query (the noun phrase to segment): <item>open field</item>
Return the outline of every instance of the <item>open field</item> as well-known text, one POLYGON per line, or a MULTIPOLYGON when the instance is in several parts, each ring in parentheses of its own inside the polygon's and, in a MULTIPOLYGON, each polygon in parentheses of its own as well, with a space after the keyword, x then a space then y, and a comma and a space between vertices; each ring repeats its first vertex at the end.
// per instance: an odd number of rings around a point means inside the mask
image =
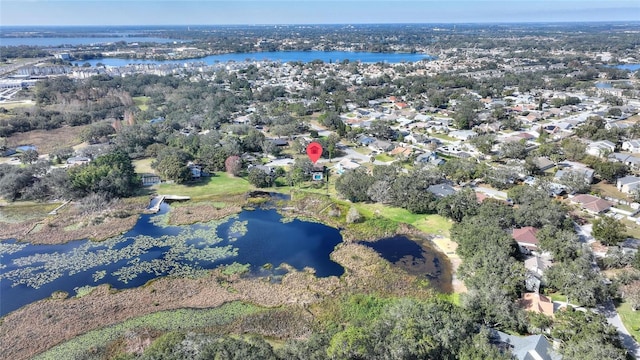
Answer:
POLYGON ((621 302, 616 308, 625 327, 630 334, 634 337, 636 341, 640 341, 640 311, 632 311, 630 304, 626 302, 621 302))
POLYGON ((606 182, 602 181, 597 184, 592 185, 592 189, 599 194, 604 197, 610 197, 618 199, 623 199, 625 200, 629 198, 628 194, 623 193, 619 191, 614 184, 610 184, 606 182))
POLYGON ((44 219, 48 213, 60 205, 60 203, 46 203, 24 202, 18 202, 5 205, 6 206, 0 206, 0 222, 13 223, 37 219, 44 219))
POLYGON ((396 222, 406 223, 415 227, 421 231, 428 234, 437 235, 448 236, 452 223, 447 219, 441 216, 434 214, 425 215, 423 214, 414 214, 405 209, 377 204, 368 204, 361 203, 354 204, 361 214, 367 217, 372 217, 376 216, 383 217, 396 222))
POLYGON ((148 107, 150 106, 147 105, 150 99, 149 97, 145 96, 136 96, 138 97, 133 97, 134 104, 141 110, 144 111, 148 110, 148 107))
POLYGON ((48 154, 54 150, 63 147, 71 147, 81 143, 80 134, 82 130, 91 125, 84 125, 82 126, 66 127, 50 130, 35 130, 23 133, 15 133, 7 139, 9 147, 17 146, 26 144, 36 146, 37 150, 39 154, 48 154))
POLYGON ((151 167, 151 163, 152 163, 154 159, 148 158, 150 159, 141 159, 132 161, 133 164, 135 168, 136 173, 141 174, 147 173, 154 174, 156 173, 154 169, 151 167))
POLYGON ((210 199, 225 195, 233 195, 242 194, 249 191, 254 187, 246 180, 239 177, 234 177, 226 173, 219 172, 214 174, 214 176, 196 182, 185 184, 161 184, 154 187, 159 194, 168 194, 184 196, 189 196, 193 200, 197 201, 210 199))
POLYGON ((6 101, 0 102, 0 108, 3 108, 8 110, 21 107, 25 107, 34 106, 35 102, 31 100, 20 100, 18 101, 6 101))

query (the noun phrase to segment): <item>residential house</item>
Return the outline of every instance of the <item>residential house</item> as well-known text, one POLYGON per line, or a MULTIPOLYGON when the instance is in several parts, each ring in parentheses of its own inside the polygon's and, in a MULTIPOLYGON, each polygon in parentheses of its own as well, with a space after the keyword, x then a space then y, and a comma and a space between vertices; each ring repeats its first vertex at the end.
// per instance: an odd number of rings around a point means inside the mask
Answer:
POLYGON ((544 272, 547 268, 551 266, 551 261, 547 258, 537 254, 525 260, 525 267, 527 271, 525 275, 525 288, 529 291, 538 293, 540 289, 545 283, 544 276, 544 272))
POLYGON ((451 131, 448 135, 459 140, 465 141, 469 139, 478 135, 475 131, 469 130, 458 130, 456 131, 451 131))
POLYGON ((640 153, 640 139, 631 139, 633 140, 628 140, 623 142, 621 148, 623 151, 627 151, 633 153, 640 153))
POLYGON ((617 179, 616 184, 617 189, 622 192, 628 194, 634 193, 640 186, 640 177, 634 176, 625 176, 617 179))
POLYGON ((145 173, 140 176, 141 180, 142 186, 151 186, 156 184, 160 184, 161 180, 160 176, 153 174, 145 173))
POLYGON ((537 293, 524 293, 522 297, 519 302, 519 305, 526 311, 542 314, 548 316, 553 317, 554 313, 554 306, 553 301, 549 298, 545 296, 541 295, 537 293))
POLYGON ((562 356, 555 351, 551 343, 542 335, 533 335, 522 337, 508 334, 498 331, 493 330, 492 333, 493 342, 502 350, 511 352, 518 360, 561 360, 562 356))
POLYGON ((555 163, 546 157, 536 157, 533 161, 534 165, 535 164, 539 171, 545 171, 554 167, 555 163))
POLYGON ((426 152, 417 156, 415 161, 413 162, 416 164, 430 164, 439 166, 444 164, 445 160, 439 157, 438 156, 436 152, 428 151, 426 151, 426 152))
POLYGON ((440 198, 452 195, 456 193, 456 190, 451 186, 447 184, 441 183, 443 184, 438 184, 432 185, 427 188, 427 190, 435 195, 440 198))
POLYGON ((560 181, 565 174, 570 172, 575 173, 580 173, 590 185, 593 181, 595 170, 584 167, 573 167, 571 168, 567 168, 557 171, 554 176, 554 181, 560 183, 560 181))
POLYGON ((80 165, 89 163, 92 160, 88 157, 82 156, 74 156, 76 157, 71 157, 66 160, 67 165, 71 166, 76 165, 80 165))
POLYGON ((524 254, 529 254, 533 252, 538 250, 538 244, 539 242, 536 236, 538 231, 536 228, 529 226, 521 228, 512 230, 512 235, 513 239, 517 242, 520 252, 524 254))
POLYGON ((193 163, 194 162, 189 162, 187 165, 191 173, 191 178, 194 179, 198 179, 206 175, 203 170, 203 168, 201 165, 193 163))
POLYGON ((633 170, 637 170, 640 169, 640 157, 634 156, 629 154, 617 153, 611 153, 608 158, 610 161, 619 162, 623 163, 628 166, 633 170))
POLYGON ((289 142, 287 140, 283 139, 274 139, 272 140, 271 140, 274 145, 278 147, 285 147, 289 146, 289 142))
POLYGON ((372 144, 376 141, 376 139, 372 137, 362 135, 356 139, 357 143, 363 146, 368 146, 372 144))
POLYGON ((586 153, 593 156, 602 157, 615 151, 615 145, 613 142, 606 140, 602 140, 600 141, 593 142, 588 145, 587 144, 586 153))
POLYGON ((347 170, 352 170, 357 168, 361 166, 360 164, 349 158, 345 158, 341 160, 335 165, 336 173, 340 175, 342 174, 347 170))
POLYGON ((388 153, 391 154, 389 155, 403 157, 405 158, 411 156, 414 150, 410 147, 406 147, 398 146, 388 153))
POLYGON ((386 152, 392 150, 394 146, 391 142, 386 141, 382 140, 377 140, 375 141, 369 145, 369 148, 374 151, 382 152, 386 152))
POLYGON ((270 167, 263 165, 249 165, 248 168, 250 170, 254 168, 255 168, 264 172, 265 174, 273 176, 275 174, 274 170, 270 167))
POLYGON ((610 202, 595 196, 586 194, 579 194, 570 199, 572 203, 577 204, 584 210, 590 213, 595 214, 599 214, 608 210, 613 206, 610 202))

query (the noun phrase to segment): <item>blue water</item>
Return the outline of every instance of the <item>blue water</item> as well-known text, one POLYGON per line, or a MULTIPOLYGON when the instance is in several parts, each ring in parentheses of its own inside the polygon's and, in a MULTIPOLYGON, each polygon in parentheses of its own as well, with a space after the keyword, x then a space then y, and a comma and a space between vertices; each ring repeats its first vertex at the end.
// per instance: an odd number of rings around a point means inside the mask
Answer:
MULTIPOLYGON (((66 291, 73 297, 77 287, 109 284, 118 289, 140 286, 157 277, 169 274, 172 269, 160 267, 141 272, 126 282, 119 280, 118 271, 137 262, 150 263, 171 258, 175 267, 187 266, 198 269, 211 269, 236 262, 242 264, 251 264, 251 272, 256 275, 265 275, 263 265, 269 263, 276 267, 284 262, 299 270, 309 267, 314 269, 317 277, 339 276, 344 273, 343 267, 331 260, 329 255, 342 240, 339 230, 321 224, 296 220, 283 223, 279 214, 274 210, 243 211, 239 215, 218 226, 215 231, 222 240, 214 245, 203 246, 199 238, 193 238, 177 247, 191 249, 186 251, 169 247, 162 241, 154 242, 137 253, 122 251, 131 248, 136 236, 142 234, 158 239, 165 235, 175 236, 187 229, 207 230, 207 225, 174 226, 160 227, 149 220, 168 211, 168 205, 163 205, 158 215, 143 215, 134 227, 120 239, 98 243, 81 240, 58 245, 39 245, 27 244, 16 252, 0 254, 0 317, 32 302, 49 297, 54 291, 66 291), (36 277, 45 272, 56 273, 59 277, 36 288, 20 282, 20 278, 36 277), (212 248, 232 248, 235 253, 215 261, 210 261, 197 254, 212 248), (81 263, 94 255, 101 264, 84 266, 80 271, 58 264, 58 259, 74 259, 75 263, 81 263), (233 231, 232 224, 246 221, 246 234, 230 236, 233 231), (117 250, 126 255, 118 256, 112 263, 107 259, 117 250), (104 272, 103 278, 95 279, 97 272, 104 272), (193 256, 189 261, 185 253, 193 256), (29 259, 44 259, 41 261, 33 261, 29 259)), ((3 241, 2 245, 21 244, 14 241, 3 241)))
POLYGON ((616 65, 615 67, 620 69, 632 71, 640 70, 640 63, 633 64, 633 63, 631 64, 626 64, 616 65))
POLYGON ((94 67, 98 62, 108 66, 124 66, 130 64, 166 64, 203 62, 210 65, 232 61, 236 62, 255 61, 260 61, 264 60, 286 62, 300 61, 305 63, 317 60, 321 60, 326 63, 347 60, 356 62, 371 63, 384 62, 389 63, 412 62, 433 59, 428 54, 391 53, 349 52, 341 51, 280 51, 278 52, 240 53, 236 53, 213 55, 201 58, 182 60, 166 60, 162 61, 115 58, 105 58, 86 61, 94 67))
POLYGON ((429 242, 422 240, 413 240, 405 236, 393 236, 395 237, 386 238, 371 242, 360 242, 360 244, 367 246, 373 249, 383 258, 393 264, 400 267, 412 275, 423 276, 430 281, 431 286, 442 292, 451 292, 451 275, 450 266, 445 255, 432 248, 429 242))
POLYGON ((73 46, 114 43, 121 41, 126 41, 127 43, 142 42, 170 43, 175 42, 186 42, 181 40, 152 37, 138 37, 116 36, 111 36, 109 37, 30 37, 0 38, 0 46, 19 46, 23 45, 30 46, 56 47, 58 46, 69 45, 73 46))

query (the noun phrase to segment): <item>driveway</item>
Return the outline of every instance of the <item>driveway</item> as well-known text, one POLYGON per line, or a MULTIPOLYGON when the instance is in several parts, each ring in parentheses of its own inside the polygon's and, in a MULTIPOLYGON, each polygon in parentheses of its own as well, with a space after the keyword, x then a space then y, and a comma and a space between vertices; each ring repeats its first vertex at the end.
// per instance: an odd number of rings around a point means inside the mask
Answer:
POLYGON ((479 186, 474 188, 475 191, 480 192, 489 196, 493 198, 505 200, 509 198, 506 192, 493 189, 479 186))

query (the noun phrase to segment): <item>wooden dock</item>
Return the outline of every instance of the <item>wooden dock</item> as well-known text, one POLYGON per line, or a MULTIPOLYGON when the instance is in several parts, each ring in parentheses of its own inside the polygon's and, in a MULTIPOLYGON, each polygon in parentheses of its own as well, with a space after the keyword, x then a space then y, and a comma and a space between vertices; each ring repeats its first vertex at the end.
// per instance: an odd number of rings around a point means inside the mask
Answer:
POLYGON ((190 196, 168 195, 158 195, 151 200, 149 208, 145 209, 147 213, 152 213, 154 214, 160 211, 160 207, 164 201, 183 201, 190 200, 190 196))

